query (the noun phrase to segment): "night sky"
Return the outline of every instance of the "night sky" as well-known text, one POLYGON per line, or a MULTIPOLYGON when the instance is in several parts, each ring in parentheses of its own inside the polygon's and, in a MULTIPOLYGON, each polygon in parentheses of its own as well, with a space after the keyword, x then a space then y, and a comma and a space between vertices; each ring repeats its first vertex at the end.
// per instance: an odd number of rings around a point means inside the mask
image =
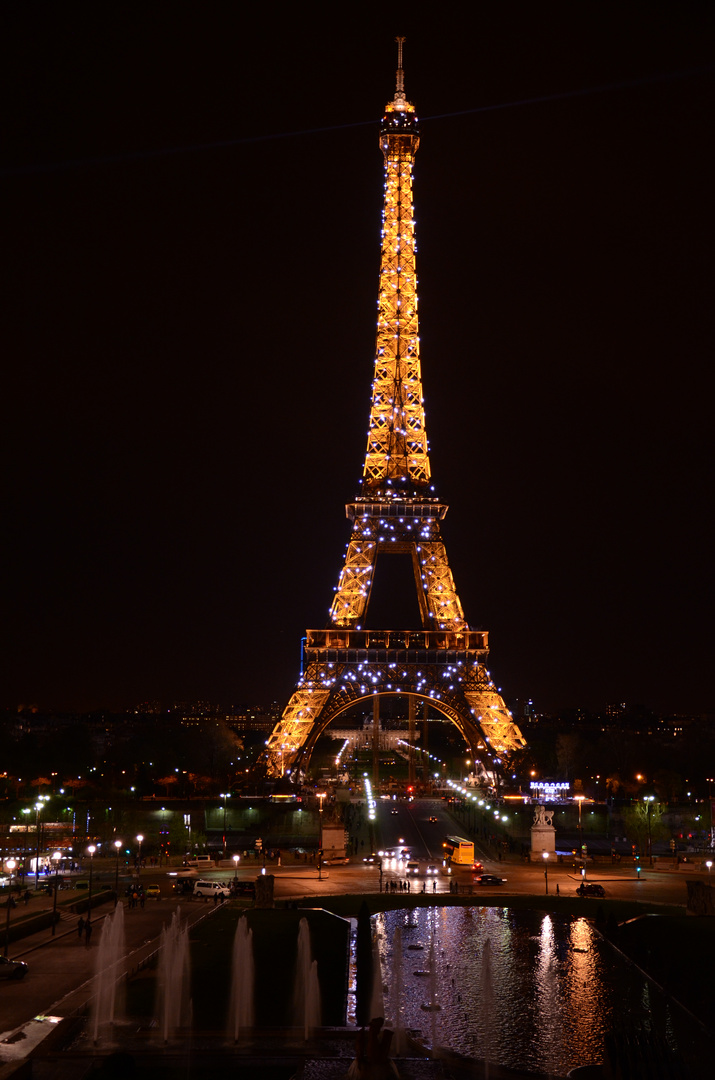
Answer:
POLYGON ((540 709, 639 702, 661 711, 713 712, 713 325, 715 64, 712 4, 513 4, 440 7, 427 18, 397 17, 392 5, 297 5, 290 10, 242 5, 24 5, 5 15, 3 490, 3 683, 0 704, 64 709, 125 706, 149 699, 285 703, 298 673, 300 637, 325 624, 349 534, 343 506, 357 494, 365 449, 374 348, 383 170, 376 136, 384 105, 394 92, 395 34, 405 34, 405 88, 422 122, 415 176, 422 365, 435 492, 451 506, 442 532, 467 620, 490 631, 490 669, 509 704, 530 696, 540 709))

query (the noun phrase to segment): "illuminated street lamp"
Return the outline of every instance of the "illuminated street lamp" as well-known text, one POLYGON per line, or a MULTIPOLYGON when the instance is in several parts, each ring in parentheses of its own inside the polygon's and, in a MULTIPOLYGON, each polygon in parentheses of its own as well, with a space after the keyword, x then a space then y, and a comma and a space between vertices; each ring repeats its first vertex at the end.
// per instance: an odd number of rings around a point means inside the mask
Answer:
POLYGON ((87 925, 91 922, 92 890, 93 876, 93 857, 96 851, 96 847, 94 845, 90 845, 87 850, 90 856, 90 866, 88 898, 88 904, 87 925))
POLYGON ((644 800, 647 804, 647 816, 648 838, 648 846, 649 866, 653 867, 651 827, 651 815, 652 805, 655 797, 651 795, 652 796, 644 796, 644 800))
POLYGON ((138 861, 137 868, 139 874, 141 870, 141 858, 142 844, 144 837, 142 834, 138 834, 136 838, 139 845, 138 854, 138 861))
POLYGON ((119 853, 122 846, 122 840, 115 840, 114 844, 116 852, 115 884, 115 907, 118 900, 118 884, 119 862, 119 853))
POLYGON ((707 860, 705 864, 707 868, 708 872, 708 878, 710 881, 710 874, 712 867, 713 863, 711 860, 707 860))
POLYGON ((51 936, 55 936, 56 922, 57 896, 59 881, 58 873, 59 869, 59 861, 61 860, 62 856, 60 851, 55 851, 51 857, 55 867, 54 885, 53 894, 53 910, 51 936))
POLYGON ((223 800, 223 860, 226 860, 227 854, 226 835, 227 813, 227 799, 231 797, 230 793, 220 793, 220 796, 223 800))
POLYGON ((12 858, 7 860, 5 864, 10 873, 10 880, 8 888, 8 893, 6 903, 7 907, 6 928, 3 956, 7 957, 9 940, 10 913, 13 904, 12 893, 12 873, 16 866, 16 861, 12 858))
POLYGON ((316 793, 317 798, 320 800, 319 812, 322 814, 323 810, 323 800, 327 795, 326 791, 321 793, 316 793))
POLYGON ((234 864, 234 881, 237 881, 237 870, 238 864, 240 860, 240 856, 236 854, 232 857, 234 864))
POLYGON ((35 870, 35 892, 38 888, 39 870, 40 840, 39 816, 44 804, 39 801, 35 804, 36 820, 36 847, 35 870))
POLYGON ((542 857, 544 861, 545 892, 548 896, 548 864, 549 852, 543 850, 542 857))

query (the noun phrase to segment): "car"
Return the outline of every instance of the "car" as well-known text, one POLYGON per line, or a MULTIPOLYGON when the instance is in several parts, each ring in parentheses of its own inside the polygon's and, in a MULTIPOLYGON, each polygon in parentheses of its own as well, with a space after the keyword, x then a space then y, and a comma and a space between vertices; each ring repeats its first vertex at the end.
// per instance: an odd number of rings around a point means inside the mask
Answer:
POLYGON ((363 858, 363 862, 371 864, 378 862, 380 858, 377 853, 371 853, 371 854, 363 858))
POLYGON ((148 898, 154 898, 161 899, 161 892, 160 888, 158 884, 149 884, 145 890, 145 896, 148 898))
POLYGON ((430 822, 435 823, 439 820, 438 819, 436 815, 430 815, 429 820, 430 822))
POLYGON ((243 895, 255 898, 256 892, 255 882, 243 880, 236 880, 233 885, 233 892, 237 895, 243 895))
POLYGON ((439 875, 439 868, 435 865, 428 865, 426 869, 426 874, 430 876, 439 875))
POLYGON ((478 880, 478 884, 485 886, 501 885, 506 882, 507 879, 502 878, 492 874, 482 874, 478 880))
POLYGON ((0 979, 16 980, 20 980, 24 978, 28 970, 28 966, 25 962, 13 960, 0 955, 0 979))
POLYGON ((415 875, 419 874, 420 870, 419 863, 417 862, 410 861, 406 863, 405 872, 408 875, 415 875))
POLYGON ((605 890, 599 883, 586 883, 582 882, 576 890, 577 894, 581 896, 586 896, 605 897, 605 890))
POLYGON ((483 864, 478 861, 474 861, 472 868, 472 872, 478 874, 483 874, 483 864))
POLYGON ((223 898, 229 898, 231 893, 230 887, 219 882, 213 881, 199 880, 194 883, 193 896, 200 898, 219 896, 223 898))
POLYGON ((394 809, 391 809, 391 814, 394 815, 398 815, 398 811, 396 808, 392 808, 394 809))
POLYGON ((348 865, 350 861, 349 857, 345 856, 333 856, 335 857, 327 858, 322 860, 322 864, 325 866, 329 866, 348 865))

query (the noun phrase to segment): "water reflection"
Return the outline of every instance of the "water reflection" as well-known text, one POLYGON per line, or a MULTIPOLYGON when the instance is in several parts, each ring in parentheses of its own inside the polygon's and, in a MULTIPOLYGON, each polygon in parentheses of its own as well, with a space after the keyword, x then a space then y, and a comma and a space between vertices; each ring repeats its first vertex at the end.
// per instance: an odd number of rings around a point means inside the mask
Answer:
POLYGON ((505 908, 470 908, 446 907, 384 912, 376 917, 388 1017, 400 1010, 405 1028, 420 1030, 427 1039, 459 1052, 508 1066, 562 1076, 577 1065, 604 1061, 606 1033, 644 1025, 662 1033, 673 1030, 669 1010, 635 970, 622 964, 586 920, 505 908), (427 1015, 421 1008, 425 1000, 425 958, 433 950, 435 990, 441 1010, 427 1015))

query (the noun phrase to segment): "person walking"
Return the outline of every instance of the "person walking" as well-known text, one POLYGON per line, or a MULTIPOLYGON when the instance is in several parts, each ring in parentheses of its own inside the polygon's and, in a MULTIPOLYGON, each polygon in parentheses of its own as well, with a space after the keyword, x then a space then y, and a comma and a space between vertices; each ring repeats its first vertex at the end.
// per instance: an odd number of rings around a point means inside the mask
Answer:
POLYGON ((85 927, 85 922, 84 917, 80 916, 77 924, 78 934, 79 939, 81 940, 83 936, 85 927))
POLYGON ((89 918, 85 922, 85 945, 88 949, 91 944, 91 940, 92 932, 93 928, 89 918))

